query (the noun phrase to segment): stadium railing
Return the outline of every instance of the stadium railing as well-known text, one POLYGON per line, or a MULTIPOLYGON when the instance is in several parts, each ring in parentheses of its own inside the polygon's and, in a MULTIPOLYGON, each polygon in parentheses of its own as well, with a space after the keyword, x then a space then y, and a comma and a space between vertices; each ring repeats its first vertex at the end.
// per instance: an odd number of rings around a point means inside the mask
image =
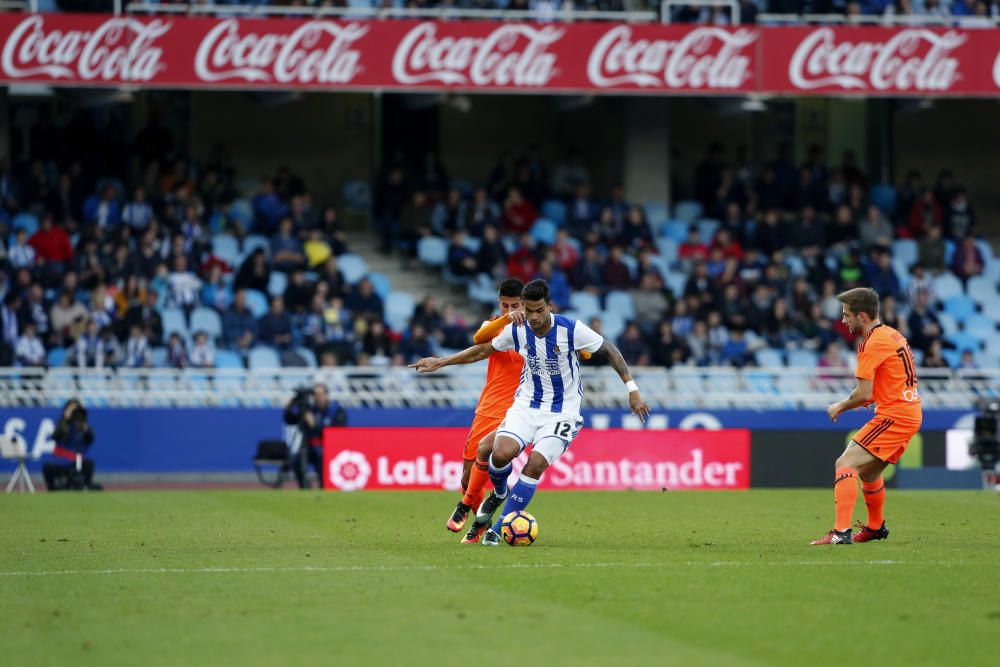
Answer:
MULTIPOLYGON (((319 381, 326 383, 338 400, 348 407, 474 408, 485 379, 485 365, 449 368, 432 375, 417 375, 412 369, 363 367, 254 369, 170 369, 0 368, 0 407, 55 407, 76 396, 94 407, 283 407, 296 387, 319 381)), ((829 403, 842 399, 856 384, 852 368, 787 368, 676 367, 672 369, 638 366, 632 372, 650 406, 655 409, 825 409, 829 403)), ((1000 369, 972 369, 956 370, 929 368, 919 370, 921 400, 926 409, 970 409, 979 398, 1000 396, 1000 369)), ((617 374, 610 368, 592 368, 584 378, 585 408, 626 408, 626 395, 617 374)))

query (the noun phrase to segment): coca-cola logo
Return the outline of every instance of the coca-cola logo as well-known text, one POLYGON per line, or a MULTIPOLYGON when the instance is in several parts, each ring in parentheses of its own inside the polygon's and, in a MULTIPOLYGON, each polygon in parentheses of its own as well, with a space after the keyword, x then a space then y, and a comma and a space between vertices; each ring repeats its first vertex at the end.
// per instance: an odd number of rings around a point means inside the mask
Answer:
POLYGON ((539 27, 516 24, 502 25, 485 37, 437 37, 438 26, 433 23, 422 23, 410 30, 398 44, 392 62, 392 73, 398 83, 408 85, 437 82, 449 85, 501 86, 538 87, 545 86, 556 75, 556 55, 545 50, 563 36, 565 30, 551 26, 539 27))
POLYGON ((371 474, 371 467, 365 455, 359 452, 347 450, 342 450, 328 464, 328 474, 332 485, 344 491, 362 490, 366 485, 371 474))
POLYGON ((913 29, 901 30, 884 42, 837 42, 835 30, 822 27, 809 34, 797 47, 789 64, 789 77, 794 87, 806 90, 832 86, 847 89, 861 90, 930 91, 949 90, 959 79, 959 60, 948 55, 967 40, 965 35, 953 30, 938 33, 925 29, 913 29))
POLYGON ((111 18, 91 30, 45 30, 45 15, 33 15, 18 23, 5 42, 0 59, 4 74, 11 78, 46 77, 53 79, 65 79, 142 82, 152 80, 163 67, 161 61, 163 50, 154 45, 155 40, 170 31, 171 23, 158 19, 146 22, 130 18, 111 18))
POLYGON ((620 25, 604 34, 591 51, 587 65, 588 78, 592 84, 605 88, 626 85, 645 87, 664 87, 675 89, 738 89, 752 77, 750 54, 743 51, 757 41, 757 32, 745 29, 730 31, 714 27, 695 28, 678 40, 632 40, 633 32, 630 26, 620 25))
POLYGON ((368 32, 368 27, 357 22, 344 25, 322 20, 304 22, 292 34, 254 33, 241 34, 239 19, 222 20, 208 32, 199 45, 195 57, 195 71, 198 78, 206 83, 235 79, 256 82, 347 84, 361 71, 361 52, 350 47, 368 32))

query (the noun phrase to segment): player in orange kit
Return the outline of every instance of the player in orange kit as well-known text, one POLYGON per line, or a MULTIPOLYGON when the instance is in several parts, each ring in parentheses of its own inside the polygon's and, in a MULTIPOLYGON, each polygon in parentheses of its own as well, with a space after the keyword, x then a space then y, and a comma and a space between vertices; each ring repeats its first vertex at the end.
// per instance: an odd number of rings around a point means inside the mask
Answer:
POLYGON ((885 487, 882 471, 891 463, 897 463, 913 435, 917 433, 922 422, 922 409, 918 391, 914 360, 908 342, 898 331, 881 323, 879 316, 879 295, 871 288, 855 288, 840 294, 837 298, 843 305, 843 321, 851 333, 864 337, 858 348, 857 386, 848 398, 830 405, 826 411, 833 422, 845 411, 875 403, 877 415, 858 431, 837 461, 834 486, 836 507, 836 522, 833 530, 811 544, 847 544, 885 539, 889 534, 883 519, 885 487), (858 493, 856 477, 860 477, 868 514, 867 524, 857 523, 858 532, 852 537, 851 522, 858 493))

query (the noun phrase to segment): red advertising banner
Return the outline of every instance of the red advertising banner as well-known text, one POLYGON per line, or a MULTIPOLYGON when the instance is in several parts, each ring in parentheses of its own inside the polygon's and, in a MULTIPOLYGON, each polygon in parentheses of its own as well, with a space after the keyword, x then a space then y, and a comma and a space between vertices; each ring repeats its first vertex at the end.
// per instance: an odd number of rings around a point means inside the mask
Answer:
MULTIPOLYGON (((743 429, 638 431, 614 429, 599 431, 583 431, 561 458, 547 470, 541 484, 543 488, 584 490, 747 489, 750 482, 750 431, 743 429)), ((324 446, 324 474, 326 487, 333 490, 396 489, 459 490, 462 471, 461 448, 468 430, 459 428, 339 428, 326 430, 324 446)), ((512 481, 528 459, 525 452, 515 461, 512 481)))
POLYGON ((813 27, 731 27, 645 24, 375 21, 174 17, 118 17, 94 14, 0 14, 0 82, 41 82, 58 85, 130 85, 184 88, 305 89, 315 90, 446 89, 497 91, 735 95, 739 93, 901 95, 1000 95, 1000 29, 813 27))

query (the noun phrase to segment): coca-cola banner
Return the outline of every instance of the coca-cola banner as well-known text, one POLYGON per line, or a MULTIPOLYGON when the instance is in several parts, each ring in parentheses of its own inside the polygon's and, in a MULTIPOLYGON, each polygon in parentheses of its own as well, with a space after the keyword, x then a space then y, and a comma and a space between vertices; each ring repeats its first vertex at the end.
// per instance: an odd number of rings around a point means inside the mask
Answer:
MULTIPOLYGON (((639 431, 615 429, 594 432, 584 429, 562 457, 548 469, 540 485, 545 488, 605 490, 724 489, 747 489, 750 482, 750 432, 744 429, 639 431)), ((346 491, 366 489, 398 489, 459 490, 462 473, 462 449, 469 431, 461 428, 335 428, 326 430, 324 448, 324 473, 327 488, 346 491)), ((513 481, 526 461, 528 454, 524 453, 514 462, 513 481)))
POLYGON ((375 21, 170 17, 116 17, 92 14, 0 14, 0 82, 30 81, 62 85, 134 85, 185 88, 293 88, 361 90, 384 89, 452 89, 607 93, 616 92, 727 94, 754 92, 810 94, 997 94, 1000 90, 1000 30, 774 27, 767 28, 593 23, 547 23, 375 21))

